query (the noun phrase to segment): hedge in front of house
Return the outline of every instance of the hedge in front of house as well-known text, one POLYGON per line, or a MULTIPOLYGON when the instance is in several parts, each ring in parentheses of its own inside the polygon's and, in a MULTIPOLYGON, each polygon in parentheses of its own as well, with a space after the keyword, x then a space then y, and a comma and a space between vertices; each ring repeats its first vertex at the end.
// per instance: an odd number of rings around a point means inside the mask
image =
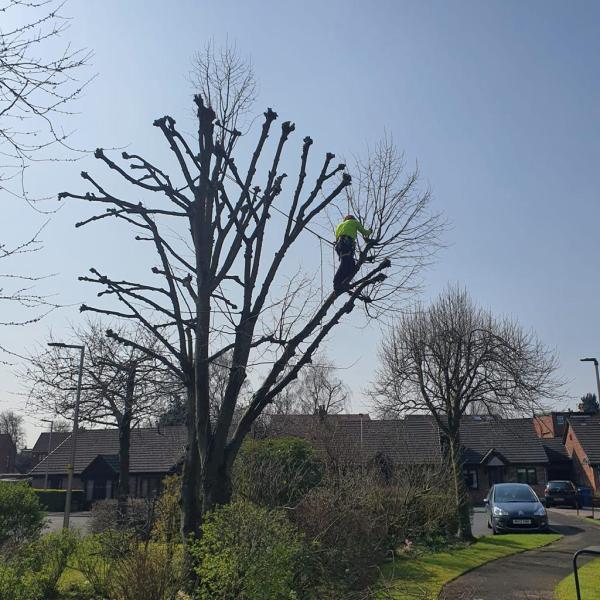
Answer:
MULTIPOLYGON (((58 489, 33 489, 45 511, 53 512, 63 512, 65 508, 66 494, 66 490, 58 489)), ((74 511, 83 510, 85 503, 85 493, 81 490, 72 490, 71 509, 74 511)))

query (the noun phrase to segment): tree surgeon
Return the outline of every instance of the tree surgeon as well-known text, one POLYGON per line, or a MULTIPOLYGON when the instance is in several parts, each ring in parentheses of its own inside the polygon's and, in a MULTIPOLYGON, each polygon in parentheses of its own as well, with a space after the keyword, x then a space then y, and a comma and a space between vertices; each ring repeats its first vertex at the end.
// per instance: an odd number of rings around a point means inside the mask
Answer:
POLYGON ((334 277, 334 291, 338 293, 342 292, 356 273, 355 249, 357 234, 359 231, 367 242, 372 232, 364 227, 353 215, 348 215, 344 219, 336 228, 335 233, 335 250, 340 260, 340 263, 334 277))

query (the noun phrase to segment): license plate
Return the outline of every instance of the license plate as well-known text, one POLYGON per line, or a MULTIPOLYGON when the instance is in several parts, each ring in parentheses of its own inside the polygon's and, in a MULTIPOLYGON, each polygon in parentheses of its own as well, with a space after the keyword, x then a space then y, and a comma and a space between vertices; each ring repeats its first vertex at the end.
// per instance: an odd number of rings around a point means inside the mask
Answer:
POLYGON ((557 501, 561 502, 565 500, 563 497, 554 497, 556 498, 552 498, 556 501, 557 501))
POLYGON ((532 519, 514 519, 513 522, 513 524, 518 525, 530 525, 532 521, 530 520, 532 519))

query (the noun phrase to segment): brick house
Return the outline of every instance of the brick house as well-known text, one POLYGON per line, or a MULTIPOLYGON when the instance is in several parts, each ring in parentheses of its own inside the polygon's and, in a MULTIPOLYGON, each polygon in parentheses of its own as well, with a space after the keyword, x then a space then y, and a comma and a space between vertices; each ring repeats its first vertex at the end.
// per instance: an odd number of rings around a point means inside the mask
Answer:
POLYGON ((0 434, 0 473, 14 473, 16 469, 15 465, 17 450, 12 438, 9 434, 0 434))
POLYGON ((547 474, 550 462, 541 439, 538 437, 531 418, 515 419, 499 419, 472 416, 463 418, 460 431, 462 450, 463 469, 466 483, 473 501, 480 502, 486 497, 491 486, 496 483, 509 482, 528 483, 538 494, 542 493, 548 478, 547 474))
POLYGON ((579 484, 591 487, 597 494, 600 490, 600 415, 574 415, 569 417, 567 426, 564 433, 563 442, 567 452, 571 458, 576 479, 579 484))
MULTIPOLYGON (((156 495, 160 490, 162 481, 167 474, 175 472, 184 454, 187 432, 185 426, 168 426, 159 428, 134 429, 131 433, 130 444, 130 468, 129 475, 130 495, 137 497, 148 497, 156 495)), ((119 476, 119 440, 118 429, 105 429, 103 430, 87 430, 78 432, 73 482, 73 489, 85 490, 87 502, 115 497, 119 476)), ((65 489, 67 485, 67 466, 70 461, 72 436, 68 433, 66 438, 59 444, 30 471, 33 487, 43 489, 47 472, 49 489, 65 489)))

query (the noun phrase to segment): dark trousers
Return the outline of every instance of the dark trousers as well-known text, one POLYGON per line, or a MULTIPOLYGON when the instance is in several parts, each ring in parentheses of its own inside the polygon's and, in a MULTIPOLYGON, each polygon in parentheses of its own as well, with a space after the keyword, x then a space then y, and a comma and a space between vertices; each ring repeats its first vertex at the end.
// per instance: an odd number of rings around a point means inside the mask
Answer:
POLYGON ((344 287, 350 283, 350 281, 355 274, 356 264, 354 257, 354 245, 352 239, 341 237, 336 245, 335 249, 340 259, 340 263, 333 280, 334 288, 335 292, 343 291, 344 287))

